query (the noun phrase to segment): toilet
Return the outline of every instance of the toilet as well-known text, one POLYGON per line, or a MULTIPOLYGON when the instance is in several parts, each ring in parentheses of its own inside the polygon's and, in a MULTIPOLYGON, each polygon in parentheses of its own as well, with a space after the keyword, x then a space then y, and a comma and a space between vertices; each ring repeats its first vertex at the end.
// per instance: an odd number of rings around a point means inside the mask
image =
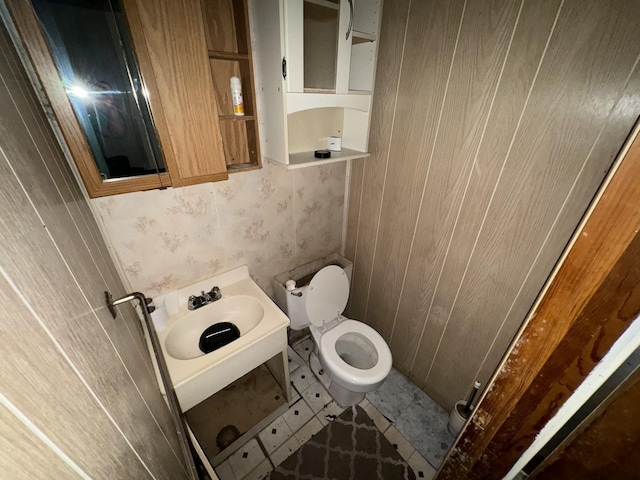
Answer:
POLYGON ((341 316, 349 296, 349 279, 344 269, 336 265, 329 265, 318 271, 307 285, 287 291, 285 295, 280 295, 279 305, 291 320, 290 328, 297 330, 309 327, 314 341, 314 349, 310 357, 310 364, 314 373, 327 389, 333 398, 343 407, 354 405, 360 402, 366 393, 376 390, 384 381, 391 369, 392 363, 391 351, 382 336, 367 324, 341 316))

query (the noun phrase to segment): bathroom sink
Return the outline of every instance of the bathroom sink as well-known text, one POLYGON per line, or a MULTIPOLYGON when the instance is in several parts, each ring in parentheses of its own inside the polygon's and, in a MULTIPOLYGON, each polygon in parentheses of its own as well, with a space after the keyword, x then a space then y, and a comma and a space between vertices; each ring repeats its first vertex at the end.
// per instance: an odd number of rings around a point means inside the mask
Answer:
POLYGON ((243 266, 167 294, 164 298, 168 318, 165 329, 157 331, 163 354, 182 411, 186 411, 201 402, 260 365, 271 360, 277 355, 283 356, 286 364, 287 335, 286 331, 290 320, 251 278, 247 267, 243 266), (210 326, 222 322, 234 323, 240 331, 240 337, 221 347, 206 354, 199 349, 200 335, 210 326), (210 290, 212 286, 219 286, 222 295, 221 299, 194 310, 188 310, 187 303, 189 296, 210 290))
POLYGON ((224 322, 229 322, 238 327, 241 337, 253 329, 262 319, 264 315, 264 308, 256 298, 246 295, 237 295, 222 299, 193 311, 186 315, 170 329, 166 337, 165 342, 166 351, 170 356, 180 360, 189 360, 206 354, 199 347, 200 338, 205 329, 217 323, 224 322))

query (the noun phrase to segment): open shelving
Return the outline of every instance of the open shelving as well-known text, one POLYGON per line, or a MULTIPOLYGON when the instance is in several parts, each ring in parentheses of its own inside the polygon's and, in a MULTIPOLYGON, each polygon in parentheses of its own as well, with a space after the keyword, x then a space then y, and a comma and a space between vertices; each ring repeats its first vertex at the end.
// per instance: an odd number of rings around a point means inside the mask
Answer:
POLYGON ((255 103, 255 94, 253 64, 248 17, 248 9, 245 0, 202 0, 202 6, 211 76, 217 101, 218 113, 227 169, 230 172, 259 168, 261 164, 260 148, 255 103), (245 116, 234 116, 229 83, 232 76, 240 77, 242 87, 245 116))

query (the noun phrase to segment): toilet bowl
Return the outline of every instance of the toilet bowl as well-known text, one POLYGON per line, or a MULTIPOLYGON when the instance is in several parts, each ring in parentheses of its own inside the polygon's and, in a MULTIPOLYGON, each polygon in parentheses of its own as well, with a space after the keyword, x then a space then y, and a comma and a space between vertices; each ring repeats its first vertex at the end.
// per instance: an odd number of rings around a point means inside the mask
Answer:
POLYGON ((280 306, 290 318, 292 329, 301 329, 309 325, 314 343, 314 350, 310 359, 311 367, 317 377, 328 389, 333 398, 344 407, 356 404, 361 401, 366 393, 377 389, 389 374, 392 364, 392 357, 389 347, 379 333, 364 323, 342 316, 349 294, 349 281, 343 268, 336 265, 331 265, 323 268, 315 274, 308 285, 287 292, 286 299, 280 306))

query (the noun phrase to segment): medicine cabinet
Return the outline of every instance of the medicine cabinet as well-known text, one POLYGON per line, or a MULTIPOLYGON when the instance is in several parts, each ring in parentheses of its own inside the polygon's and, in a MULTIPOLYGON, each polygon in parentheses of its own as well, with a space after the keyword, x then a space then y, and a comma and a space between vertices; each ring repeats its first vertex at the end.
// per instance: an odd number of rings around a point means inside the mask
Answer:
POLYGON ((255 18, 253 25, 259 83, 264 111, 260 116, 270 120, 261 125, 265 158, 284 165, 289 169, 370 156, 367 149, 381 10, 381 0, 250 0, 250 10, 255 18), (327 159, 314 158, 314 151, 326 148, 329 136, 342 137, 342 149, 327 159))
POLYGON ((170 186, 174 187, 227 179, 228 172, 261 168, 247 7, 245 0, 98 0, 92 3, 72 0, 7 0, 8 13, 44 93, 42 100, 52 113, 90 196, 95 197, 170 186), (231 75, 242 78, 245 112, 243 117, 232 115, 229 82, 231 75))

